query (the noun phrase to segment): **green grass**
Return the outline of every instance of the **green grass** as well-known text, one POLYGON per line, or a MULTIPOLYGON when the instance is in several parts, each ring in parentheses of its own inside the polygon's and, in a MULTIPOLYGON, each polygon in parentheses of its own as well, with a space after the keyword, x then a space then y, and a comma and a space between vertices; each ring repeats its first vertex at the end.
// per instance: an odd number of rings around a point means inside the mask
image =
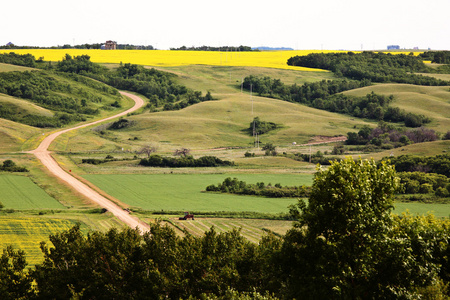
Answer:
POLYGON ((2 191, 0 194, 0 202, 3 203, 5 209, 23 210, 46 209, 64 209, 65 207, 53 198, 51 197, 35 184, 31 180, 30 178, 24 176, 0 174, 0 190, 2 191))
POLYGON ((357 89, 345 92, 346 95, 362 96, 372 92, 384 95, 394 95, 395 98, 391 105, 405 110, 405 111, 424 115, 433 119, 432 123, 425 126, 443 133, 448 131, 450 127, 450 92, 448 86, 421 86, 405 84, 378 84, 373 86, 357 89))
POLYGON ((235 93, 237 88, 239 88, 243 78, 251 75, 266 76, 283 81, 286 84, 296 84, 300 85, 306 82, 311 82, 331 79, 335 78, 334 74, 330 72, 316 72, 306 71, 286 70, 270 68, 250 67, 211 66, 201 65, 193 65, 189 66, 167 67, 157 69, 174 73, 178 75, 178 81, 182 84, 187 86, 195 90, 199 90, 205 93, 208 89, 215 95, 222 99, 224 94, 235 93))
POLYGON ((35 137, 40 137, 42 132, 44 132, 44 130, 21 124, 0 118, 0 153, 19 151, 24 150, 24 145, 26 144, 35 137))
POLYGON ((408 211, 414 215, 426 215, 430 213, 437 217, 450 217, 450 204, 425 203, 415 202, 396 202, 395 205, 394 213, 399 214, 408 211))
POLYGON ((414 144, 402 147, 375 153, 366 154, 360 155, 364 158, 374 158, 376 161, 384 157, 405 155, 426 156, 434 156, 440 154, 450 153, 450 140, 438 140, 438 141, 422 143, 414 144))
POLYGON ((0 104, 12 105, 16 106, 20 108, 21 114, 25 115, 29 114, 33 115, 49 117, 51 117, 55 114, 53 112, 47 109, 41 107, 26 100, 25 100, 7 95, 3 94, 0 94, 0 104))
POLYGON ((8 64, 0 63, 0 72, 4 72, 21 71, 27 71, 36 70, 33 68, 26 67, 13 65, 8 64))
POLYGON ((268 213, 286 213, 290 204, 296 203, 296 199, 275 199, 258 197, 211 193, 202 193, 208 185, 220 183, 227 177, 235 177, 248 183, 264 182, 266 184, 270 183, 274 184, 279 183, 283 185, 310 185, 312 181, 312 175, 263 174, 241 174, 237 175, 223 174, 154 174, 150 175, 84 175, 83 177, 91 182, 112 196, 131 206, 146 210, 159 211, 232 211, 237 212, 246 211, 268 213))
POLYGON ((253 138, 246 131, 252 120, 252 101, 253 103, 253 115, 258 116, 262 119, 282 125, 282 129, 259 136, 261 143, 271 142, 279 146, 292 144, 292 142, 305 143, 314 135, 324 135, 331 136, 343 134, 365 125, 375 126, 376 123, 353 119, 346 116, 315 109, 301 105, 283 101, 253 96, 251 100, 249 95, 237 93, 220 100, 205 102, 194 105, 179 111, 170 111, 154 113, 146 113, 126 118, 135 122, 134 126, 121 130, 109 130, 103 135, 98 133, 105 126, 96 128, 97 132, 90 130, 80 131, 80 135, 67 140, 67 145, 60 148, 78 151, 124 149, 132 151, 139 150, 142 146, 151 142, 160 144, 165 150, 173 152, 177 148, 186 147, 192 149, 208 149, 222 147, 249 147, 253 145, 253 138))

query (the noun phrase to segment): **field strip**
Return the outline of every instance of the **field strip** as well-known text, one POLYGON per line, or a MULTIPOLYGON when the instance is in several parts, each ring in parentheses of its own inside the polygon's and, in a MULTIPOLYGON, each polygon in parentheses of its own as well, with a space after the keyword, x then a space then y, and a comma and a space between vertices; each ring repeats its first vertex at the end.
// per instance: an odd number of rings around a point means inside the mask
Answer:
POLYGON ((259 241, 262 235, 262 231, 260 229, 246 225, 247 224, 237 223, 229 223, 233 226, 235 226, 239 228, 243 228, 241 230, 242 233, 248 236, 250 236, 258 241, 259 241), (258 230, 256 231, 261 231, 261 233, 257 233, 254 229, 258 230))
POLYGON ((139 228, 143 233, 150 229, 149 225, 143 222, 130 214, 114 203, 74 177, 62 169, 53 158, 48 148, 55 138, 64 133, 96 124, 122 116, 126 115, 138 109, 144 105, 144 101, 139 97, 129 93, 120 91, 121 94, 130 98, 135 102, 135 105, 131 108, 119 114, 104 119, 55 132, 47 136, 36 149, 29 152, 34 154, 50 172, 64 181, 76 190, 97 204, 106 209, 123 222, 132 228, 139 228))
MULTIPOLYGON (((207 231, 210 229, 200 221, 196 220, 194 221, 188 221, 189 226, 193 227, 199 232, 201 232, 201 234, 204 234, 206 230, 207 231), (199 225, 201 226, 196 226, 199 225), (204 228, 199 228, 202 227, 204 228)), ((180 223, 182 223, 181 221, 180 223)))

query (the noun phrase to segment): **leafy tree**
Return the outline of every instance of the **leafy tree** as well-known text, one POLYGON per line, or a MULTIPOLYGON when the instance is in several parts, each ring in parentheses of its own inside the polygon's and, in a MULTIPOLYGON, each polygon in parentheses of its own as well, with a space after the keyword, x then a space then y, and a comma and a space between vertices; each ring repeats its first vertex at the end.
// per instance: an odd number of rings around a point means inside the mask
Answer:
POLYGON ((5 300, 28 299, 32 297, 32 287, 31 289, 32 278, 28 276, 28 273, 25 269, 27 264, 24 251, 20 250, 14 250, 12 246, 7 246, 4 250, 0 258, 0 298, 5 300))
POLYGON ((276 148, 276 146, 271 143, 267 143, 262 147, 262 151, 263 150, 265 151, 265 155, 268 156, 270 155, 275 156, 277 155, 276 148))
POLYGON ((373 160, 355 160, 348 158, 340 162, 334 162, 328 170, 319 169, 315 176, 308 205, 301 199, 297 206, 291 207, 291 213, 297 220, 294 228, 287 233, 281 254, 286 274, 286 298, 325 299, 377 299, 411 297, 414 293, 412 286, 426 286, 435 277, 436 265, 432 264, 418 266, 407 243, 396 235, 391 214, 394 193, 400 188, 400 180, 397 176, 393 167, 384 162, 378 166, 373 160))

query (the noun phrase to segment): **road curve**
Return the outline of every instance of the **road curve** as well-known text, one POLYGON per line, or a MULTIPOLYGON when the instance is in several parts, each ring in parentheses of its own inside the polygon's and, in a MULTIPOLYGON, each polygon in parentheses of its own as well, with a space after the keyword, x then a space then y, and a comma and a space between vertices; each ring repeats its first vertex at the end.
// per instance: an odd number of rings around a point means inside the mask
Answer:
POLYGON ((138 96, 125 92, 120 91, 121 94, 130 98, 135 102, 135 105, 131 108, 119 114, 100 120, 91 123, 80 125, 75 127, 62 130, 51 134, 45 138, 36 149, 29 152, 36 156, 49 171, 88 198, 102 207, 106 209, 124 223, 132 228, 139 228, 141 232, 145 232, 149 230, 149 225, 141 221, 127 212, 117 205, 71 175, 62 169, 53 158, 48 148, 53 141, 60 135, 69 131, 74 130, 93 125, 125 115, 138 109, 144 105, 144 101, 138 96))

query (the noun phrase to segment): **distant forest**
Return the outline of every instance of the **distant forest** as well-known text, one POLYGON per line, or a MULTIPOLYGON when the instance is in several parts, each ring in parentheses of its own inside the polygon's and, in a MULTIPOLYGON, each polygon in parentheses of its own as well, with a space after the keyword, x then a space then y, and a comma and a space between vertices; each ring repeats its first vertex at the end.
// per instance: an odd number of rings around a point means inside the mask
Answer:
MULTIPOLYGON (((77 45, 71 45, 67 44, 55 46, 48 47, 26 46, 20 46, 12 44, 0 46, 0 49, 101 49, 101 46, 105 44, 105 42, 101 43, 96 43, 88 44, 88 43, 77 45)), ((117 49, 120 50, 156 50, 152 45, 144 45, 122 44, 117 44, 117 49)))
POLYGON ((340 77, 344 77, 355 80, 369 80, 373 82, 384 83, 401 83, 431 86, 449 86, 450 82, 413 73, 447 73, 447 69, 432 68, 428 67, 423 63, 422 58, 412 55, 397 54, 368 52, 356 53, 348 52, 346 53, 312 53, 305 56, 295 56, 288 59, 287 64, 293 66, 297 66, 323 69, 331 71, 340 77))
POLYGON ((170 48, 170 50, 180 50, 199 51, 260 51, 257 49, 252 49, 252 48, 248 46, 244 46, 240 45, 242 46, 227 46, 215 47, 207 46, 193 47, 195 46, 189 47, 183 46, 179 48, 170 48))

